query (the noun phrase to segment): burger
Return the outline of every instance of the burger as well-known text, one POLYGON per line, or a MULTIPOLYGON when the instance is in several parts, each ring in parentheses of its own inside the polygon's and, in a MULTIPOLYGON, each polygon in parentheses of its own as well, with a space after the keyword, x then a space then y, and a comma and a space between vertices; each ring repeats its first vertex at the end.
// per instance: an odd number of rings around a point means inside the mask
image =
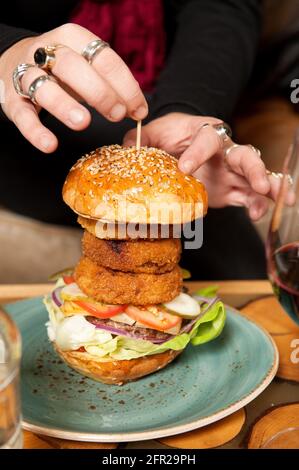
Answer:
POLYGON ((78 216, 78 221, 84 230, 82 242, 82 256, 73 272, 65 273, 58 279, 53 291, 43 299, 50 316, 47 325, 49 338, 58 354, 72 368, 84 375, 108 384, 120 384, 143 377, 164 367, 174 360, 189 344, 198 345, 216 338, 222 331, 225 321, 225 311, 221 301, 211 290, 191 296, 183 288, 182 270, 179 266, 181 243, 177 230, 204 216, 207 210, 207 195, 203 184, 193 177, 185 175, 178 169, 177 160, 162 150, 144 147, 139 148, 113 145, 100 148, 83 157, 71 168, 63 187, 63 199, 78 216))

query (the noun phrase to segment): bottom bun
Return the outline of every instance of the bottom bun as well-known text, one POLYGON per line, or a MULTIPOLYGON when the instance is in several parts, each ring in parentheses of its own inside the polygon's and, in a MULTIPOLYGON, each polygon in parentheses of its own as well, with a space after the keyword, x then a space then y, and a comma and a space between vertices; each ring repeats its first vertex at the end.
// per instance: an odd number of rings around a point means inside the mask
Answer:
POLYGON ((140 358, 128 360, 112 360, 110 361, 98 359, 86 352, 72 351, 62 351, 55 343, 55 348, 57 352, 65 362, 65 363, 78 372, 97 381, 108 384, 121 385, 127 382, 135 380, 159 370, 163 368, 175 359, 183 350, 178 351, 170 350, 158 354, 146 356, 140 358))

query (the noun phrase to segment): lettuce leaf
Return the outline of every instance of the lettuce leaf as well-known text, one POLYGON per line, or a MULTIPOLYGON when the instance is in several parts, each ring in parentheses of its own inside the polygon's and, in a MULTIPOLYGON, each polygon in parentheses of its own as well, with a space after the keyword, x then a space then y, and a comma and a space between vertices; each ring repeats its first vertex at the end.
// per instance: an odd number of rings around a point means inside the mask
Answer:
MULTIPOLYGON (((128 360, 172 350, 178 351, 183 349, 190 343, 195 346, 206 343, 214 339, 220 335, 224 327, 226 316, 225 309, 223 303, 219 300, 208 310, 204 316, 198 319, 189 333, 183 333, 172 338, 168 341, 162 344, 154 344, 148 341, 121 336, 111 337, 110 341, 106 341, 102 344, 91 341, 79 344, 85 347, 88 353, 98 358, 106 360, 112 359, 119 360, 128 360)), ((64 316, 51 300, 49 296, 45 300, 45 304, 49 313, 50 320, 48 323, 48 330, 50 323, 56 333, 62 324, 64 316)), ((215 287, 213 286, 196 292, 197 295, 208 297, 208 296, 215 297, 215 287)), ((54 338, 49 336, 51 341, 56 340, 54 338)), ((95 337, 99 330, 95 331, 95 337)))
POLYGON ((91 345, 85 346, 86 351, 90 354, 99 357, 104 357, 111 354, 112 353, 117 350, 118 345, 118 341, 116 337, 105 343, 96 345, 91 345))
POLYGON ((218 301, 207 313, 206 315, 195 324, 190 334, 192 345, 198 345, 203 344, 210 341, 214 339, 220 335, 224 327, 226 318, 226 314, 224 306, 222 302, 218 301))
POLYGON ((197 291, 196 291, 194 295, 196 296, 196 295, 204 297, 215 297, 219 288, 219 286, 215 285, 213 286, 208 286, 204 288, 202 288, 197 291))

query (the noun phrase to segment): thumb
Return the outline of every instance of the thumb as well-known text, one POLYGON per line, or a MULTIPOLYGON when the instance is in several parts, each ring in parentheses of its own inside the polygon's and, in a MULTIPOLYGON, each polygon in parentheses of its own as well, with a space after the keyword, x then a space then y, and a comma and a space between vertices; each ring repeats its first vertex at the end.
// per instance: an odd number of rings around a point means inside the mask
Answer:
MULTIPOLYGON (((134 128, 126 133, 123 139, 123 145, 126 146, 132 146, 136 145, 136 140, 137 130, 134 128)), ((151 145, 149 132, 148 131, 147 125, 143 126, 142 125, 141 134, 141 145, 144 146, 149 146, 151 145)))

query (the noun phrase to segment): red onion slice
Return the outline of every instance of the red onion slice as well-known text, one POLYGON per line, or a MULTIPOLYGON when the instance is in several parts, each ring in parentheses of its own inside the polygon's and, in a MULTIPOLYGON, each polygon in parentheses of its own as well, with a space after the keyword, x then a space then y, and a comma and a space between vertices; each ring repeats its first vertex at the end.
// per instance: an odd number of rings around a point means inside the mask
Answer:
POLYGON ((159 338, 153 335, 142 333, 137 329, 133 327, 129 327, 126 324, 126 327, 122 328, 121 325, 118 327, 107 323, 98 319, 93 320, 93 317, 86 317, 87 321, 93 324, 97 329, 101 329, 109 332, 112 334, 122 336, 130 337, 136 339, 141 339, 156 344, 161 344, 169 340, 173 336, 165 334, 164 338, 159 338))
POLYGON ((51 297, 52 295, 52 299, 56 306, 60 308, 62 306, 63 302, 60 296, 60 293, 63 287, 64 286, 59 286, 61 287, 57 287, 54 291, 52 291, 51 297))

